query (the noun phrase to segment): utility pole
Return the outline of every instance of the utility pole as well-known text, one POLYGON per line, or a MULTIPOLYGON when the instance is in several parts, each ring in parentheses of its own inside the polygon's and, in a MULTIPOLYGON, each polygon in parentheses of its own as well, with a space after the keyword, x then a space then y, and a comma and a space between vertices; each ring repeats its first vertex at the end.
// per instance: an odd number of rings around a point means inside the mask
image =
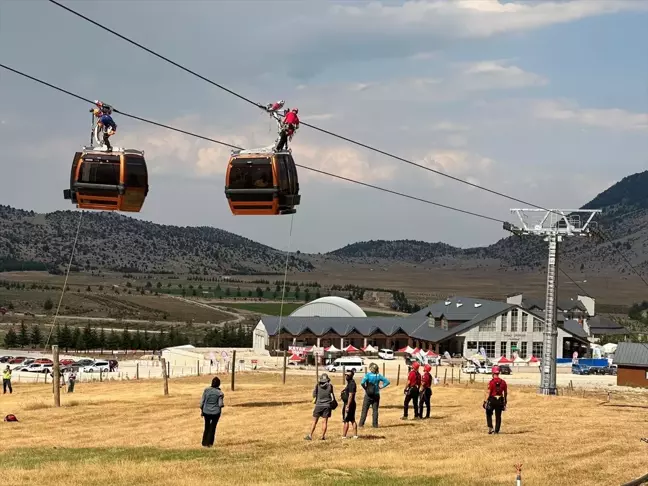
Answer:
POLYGON ((520 228, 507 222, 503 224, 504 229, 518 236, 529 235, 543 236, 545 241, 549 243, 545 313, 541 370, 541 380, 539 392, 544 395, 553 395, 557 394, 556 379, 557 333, 556 282, 556 271, 558 267, 558 245, 564 237, 579 236, 584 237, 592 235, 592 218, 602 210, 534 209, 511 209, 511 213, 516 213, 521 223, 520 228))

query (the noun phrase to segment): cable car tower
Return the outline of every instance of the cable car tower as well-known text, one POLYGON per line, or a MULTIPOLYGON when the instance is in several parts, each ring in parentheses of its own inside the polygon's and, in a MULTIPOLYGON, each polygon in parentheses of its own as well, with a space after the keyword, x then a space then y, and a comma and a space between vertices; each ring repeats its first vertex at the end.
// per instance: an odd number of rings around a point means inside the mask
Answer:
POLYGON ((519 218, 521 226, 517 227, 507 222, 503 224, 504 229, 519 236, 528 235, 544 236, 544 241, 549 241, 549 253, 547 271, 547 282, 541 370, 541 380, 539 392, 544 395, 556 395, 557 322, 556 291, 556 272, 558 265, 558 243, 562 241, 564 237, 578 236, 585 237, 592 235, 596 223, 591 223, 594 216, 602 210, 562 209, 511 209, 519 218))

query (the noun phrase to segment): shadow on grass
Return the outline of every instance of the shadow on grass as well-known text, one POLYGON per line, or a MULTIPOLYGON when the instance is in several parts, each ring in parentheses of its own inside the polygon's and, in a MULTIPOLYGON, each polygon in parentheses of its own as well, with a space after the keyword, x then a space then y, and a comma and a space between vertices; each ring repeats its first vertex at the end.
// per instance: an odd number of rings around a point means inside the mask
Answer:
POLYGON ((369 434, 367 435, 362 435, 358 437, 358 440, 375 440, 386 439, 386 436, 382 436, 378 435, 369 434))
POLYGON ((214 458, 222 457, 231 460, 233 454, 217 449, 196 448, 197 449, 166 449, 150 447, 96 448, 68 448, 46 447, 20 448, 4 451, 2 456, 14 467, 25 469, 35 469, 47 463, 55 463, 59 462, 72 464, 93 463, 128 462, 159 462, 184 461, 202 459, 213 461, 214 458))
POLYGON ((391 424, 387 425, 381 425, 380 428, 386 428, 405 427, 415 427, 416 425, 417 424, 404 422, 404 423, 391 424))
POLYGON ((247 402, 231 406, 233 407, 254 408, 258 408, 277 407, 294 405, 311 403, 311 401, 284 401, 282 402, 247 402))
POLYGON ((607 402, 603 402, 599 403, 599 405, 607 407, 624 408, 633 408, 648 409, 648 405, 642 405, 622 404, 611 404, 607 402))
MULTIPOLYGON (((378 485, 401 486, 419 486, 424 483, 427 486, 447 486, 461 484, 466 484, 460 478, 454 477, 438 477, 426 475, 418 475, 414 477, 397 477, 375 469, 318 469, 311 468, 299 470, 299 476, 312 485, 327 485, 335 484, 335 486, 373 486, 378 485)), ((500 483, 489 483, 489 485, 496 486, 502 485, 500 483)))
POLYGON ((527 434, 533 432, 532 430, 519 430, 515 431, 506 431, 500 432, 500 435, 520 435, 527 434))

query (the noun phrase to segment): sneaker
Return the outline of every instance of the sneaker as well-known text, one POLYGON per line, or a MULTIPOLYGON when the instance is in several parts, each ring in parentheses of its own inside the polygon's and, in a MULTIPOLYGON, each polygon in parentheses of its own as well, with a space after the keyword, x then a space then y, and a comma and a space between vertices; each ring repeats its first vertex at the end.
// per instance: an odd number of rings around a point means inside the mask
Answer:
POLYGON ((490 435, 494 433, 495 432, 491 429, 490 428, 488 434, 490 435))
POLYGON ((322 442, 323 441, 326 440, 326 437, 321 437, 322 442))
POLYGON ((403 420, 407 420, 409 418, 407 416, 403 416, 399 419, 403 420))
POLYGON ((345 436, 340 437, 343 439, 347 439, 349 437, 345 436))
POLYGON ((352 439, 356 439, 360 438, 356 435, 352 437, 354 438, 352 439))
POLYGON ((312 439, 313 438, 309 435, 306 435, 304 438, 304 440, 311 441, 312 439))

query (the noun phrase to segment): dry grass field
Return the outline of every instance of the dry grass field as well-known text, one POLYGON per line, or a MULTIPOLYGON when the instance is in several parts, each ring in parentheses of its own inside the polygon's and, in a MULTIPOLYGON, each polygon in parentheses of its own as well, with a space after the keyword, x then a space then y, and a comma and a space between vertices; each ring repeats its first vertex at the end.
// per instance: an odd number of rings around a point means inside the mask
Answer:
MULTIPOLYGON (((226 408, 218 428, 215 447, 207 451, 200 446, 202 423, 198 406, 202 389, 209 384, 210 377, 170 380, 170 397, 163 397, 160 380, 80 384, 73 395, 62 394, 63 408, 51 408, 51 385, 16 385, 13 395, 0 396, 0 412, 17 414, 20 423, 1 423, 0 454, 3 458, 0 479, 3 484, 66 486, 86 485, 139 486, 144 484, 196 486, 217 484, 366 485, 514 485, 516 461, 523 463, 523 485, 616 485, 646 473, 648 445, 638 439, 648 435, 648 401, 644 394, 615 398, 611 404, 602 403, 601 394, 582 397, 540 397, 533 390, 512 386, 509 411, 505 412, 501 435, 487 436, 482 405, 482 386, 435 387, 431 421, 401 421, 402 389, 390 386, 383 394, 379 429, 361 428, 359 440, 340 440, 340 410, 336 410, 329 429, 329 441, 303 441, 311 420, 312 405, 310 399, 314 377, 288 375, 288 385, 282 386, 280 374, 239 374, 236 392, 229 391, 228 377, 223 375, 226 408)), ((334 379, 339 395, 339 376, 334 379)))

